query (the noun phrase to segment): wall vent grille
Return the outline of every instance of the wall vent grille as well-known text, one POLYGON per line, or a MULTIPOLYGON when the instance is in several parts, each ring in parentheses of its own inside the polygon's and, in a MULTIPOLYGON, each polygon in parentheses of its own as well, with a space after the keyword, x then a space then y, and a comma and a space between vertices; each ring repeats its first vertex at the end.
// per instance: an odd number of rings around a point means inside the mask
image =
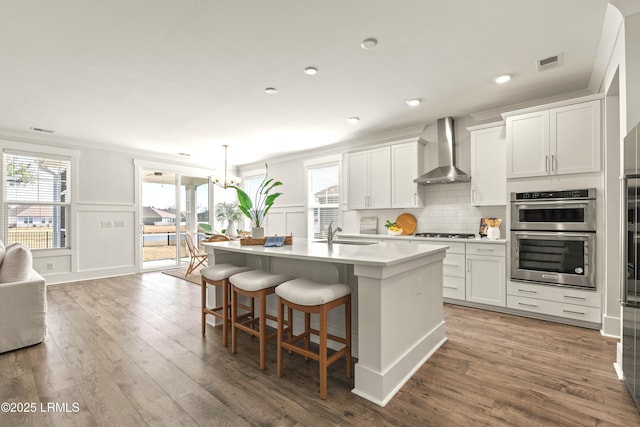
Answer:
POLYGON ((542 59, 536 61, 537 68, 539 72, 543 71, 550 68, 558 66, 561 62, 561 54, 558 54, 542 59))

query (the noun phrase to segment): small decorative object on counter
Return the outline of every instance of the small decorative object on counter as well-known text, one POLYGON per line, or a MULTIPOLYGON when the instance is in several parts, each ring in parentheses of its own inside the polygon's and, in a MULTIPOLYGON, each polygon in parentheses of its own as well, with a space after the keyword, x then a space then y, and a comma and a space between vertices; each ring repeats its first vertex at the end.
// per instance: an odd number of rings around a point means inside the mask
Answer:
POLYGON ((396 226, 402 229, 402 235, 409 235, 414 233, 417 225, 417 221, 414 215, 407 213, 402 213, 397 217, 395 222, 396 226))
MULTIPOLYGON (((260 245, 265 246, 269 237, 257 238, 251 237, 247 237, 240 240, 240 246, 256 246, 260 245)), ((277 240, 281 240, 279 239, 283 237, 283 241, 282 245, 292 245, 292 235, 287 236, 283 236, 278 238, 277 240)))
POLYGON ((499 218, 482 218, 481 220, 479 233, 481 237, 486 237, 489 239, 496 240, 500 238, 500 231, 499 227, 502 220, 499 218))
POLYGON ((400 235, 404 232, 402 228, 397 226, 395 222, 394 223, 390 222, 392 221, 386 220, 385 226, 388 230, 388 234, 394 236, 400 235))

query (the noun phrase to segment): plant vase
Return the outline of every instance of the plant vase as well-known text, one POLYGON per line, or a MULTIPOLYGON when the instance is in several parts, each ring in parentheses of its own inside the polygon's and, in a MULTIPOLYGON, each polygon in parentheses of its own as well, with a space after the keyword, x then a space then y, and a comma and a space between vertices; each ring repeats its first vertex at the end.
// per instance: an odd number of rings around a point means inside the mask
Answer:
POLYGON ((265 234, 264 229, 264 227, 252 227, 252 231, 251 234, 252 238, 264 238, 265 234))
POLYGON ((225 231, 225 235, 229 237, 237 237, 236 224, 234 220, 227 220, 227 227, 225 231))

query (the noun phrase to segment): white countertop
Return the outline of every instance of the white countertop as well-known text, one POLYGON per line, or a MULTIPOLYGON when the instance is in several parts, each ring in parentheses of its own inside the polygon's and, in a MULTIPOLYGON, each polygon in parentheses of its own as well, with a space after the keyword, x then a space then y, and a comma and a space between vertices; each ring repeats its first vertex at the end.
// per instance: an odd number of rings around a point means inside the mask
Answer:
POLYGON ((280 247, 265 247, 261 245, 241 245, 240 241, 203 243, 205 247, 209 248, 241 253, 288 258, 311 259, 319 261, 339 263, 378 266, 390 266, 445 251, 449 247, 445 244, 420 243, 413 245, 398 245, 391 242, 384 242, 368 245, 352 245, 336 244, 330 249, 326 243, 314 242, 308 239, 293 237, 293 244, 280 247))
POLYGON ((406 235, 394 236, 386 234, 359 234, 339 233, 337 239, 338 241, 340 238, 347 239, 353 238, 362 239, 366 239, 403 240, 421 241, 430 242, 453 242, 476 243, 506 244, 507 240, 505 239, 490 239, 477 237, 469 239, 465 238, 444 238, 424 237, 420 237, 413 235, 406 235))

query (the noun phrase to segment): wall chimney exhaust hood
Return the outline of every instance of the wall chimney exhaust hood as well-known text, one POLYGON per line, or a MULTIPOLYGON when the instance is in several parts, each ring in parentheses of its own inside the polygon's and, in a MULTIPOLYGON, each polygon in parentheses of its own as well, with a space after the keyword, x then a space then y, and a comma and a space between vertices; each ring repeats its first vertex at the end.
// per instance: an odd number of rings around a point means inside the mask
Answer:
POLYGON ((469 182, 472 178, 461 170, 456 167, 455 156, 455 135, 453 118, 448 117, 437 120, 438 144, 438 167, 422 175, 414 180, 414 182, 423 185, 441 184, 463 182, 469 182))

